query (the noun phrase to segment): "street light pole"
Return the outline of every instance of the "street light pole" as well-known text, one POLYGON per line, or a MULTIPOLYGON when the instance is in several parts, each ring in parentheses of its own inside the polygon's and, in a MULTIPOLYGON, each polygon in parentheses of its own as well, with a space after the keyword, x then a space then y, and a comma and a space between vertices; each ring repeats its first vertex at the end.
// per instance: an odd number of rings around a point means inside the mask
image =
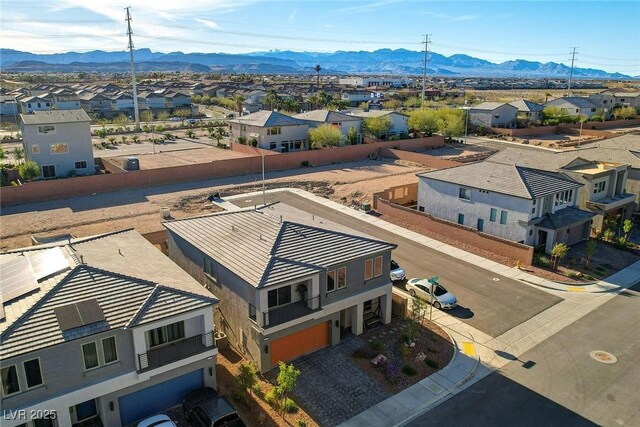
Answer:
POLYGON ((468 115, 469 107, 466 106, 467 102, 467 100, 465 100, 465 107, 462 107, 466 110, 465 119, 465 130, 464 143, 466 146, 467 142, 468 126, 468 115))
POLYGON ((266 203, 266 198, 265 179, 265 157, 264 153, 260 153, 262 154, 262 183, 263 201, 263 205, 266 206, 267 202, 266 203))

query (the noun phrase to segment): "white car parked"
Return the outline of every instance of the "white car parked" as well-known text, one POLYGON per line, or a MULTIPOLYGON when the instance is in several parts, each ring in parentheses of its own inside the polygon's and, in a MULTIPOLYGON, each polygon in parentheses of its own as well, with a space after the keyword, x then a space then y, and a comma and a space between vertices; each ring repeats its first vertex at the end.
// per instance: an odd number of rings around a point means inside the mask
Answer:
POLYGON ((159 414, 146 419, 137 424, 137 427, 176 427, 176 425, 168 416, 163 414, 159 414))
POLYGON ((432 302, 433 306, 438 309, 454 309, 457 305, 457 301, 456 297, 445 289, 438 281, 438 276, 427 279, 413 278, 408 281, 405 286, 406 290, 414 297, 418 297, 428 302, 432 302))

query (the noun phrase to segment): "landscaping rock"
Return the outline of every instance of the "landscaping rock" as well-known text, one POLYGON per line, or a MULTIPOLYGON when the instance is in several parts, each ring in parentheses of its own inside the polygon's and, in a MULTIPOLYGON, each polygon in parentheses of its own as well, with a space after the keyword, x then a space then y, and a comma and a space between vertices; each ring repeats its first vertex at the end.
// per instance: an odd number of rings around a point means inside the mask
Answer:
POLYGON ((379 355, 372 359, 371 362, 374 366, 379 366, 385 364, 387 360, 387 357, 381 354, 379 354, 379 355))

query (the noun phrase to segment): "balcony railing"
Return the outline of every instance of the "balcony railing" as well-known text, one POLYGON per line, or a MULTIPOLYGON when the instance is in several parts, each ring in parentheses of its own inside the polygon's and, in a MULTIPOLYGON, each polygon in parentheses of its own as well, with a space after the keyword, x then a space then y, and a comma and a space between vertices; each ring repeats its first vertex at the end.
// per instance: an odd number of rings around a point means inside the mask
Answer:
POLYGON ((211 349, 215 347, 214 331, 175 341, 159 347, 153 348, 142 354, 138 354, 139 368, 139 372, 143 372, 160 367, 179 360, 198 354, 211 349))
POLYGON ((277 325, 305 316, 314 312, 320 310, 320 297, 319 295, 303 301, 299 301, 279 307, 273 307, 266 313, 262 313, 263 317, 263 323, 264 327, 269 327, 277 325))
POLYGON ((634 201, 636 196, 635 194, 623 193, 619 193, 615 195, 610 197, 606 197, 595 201, 587 201, 586 206, 593 211, 606 212, 617 208, 625 205, 634 201))

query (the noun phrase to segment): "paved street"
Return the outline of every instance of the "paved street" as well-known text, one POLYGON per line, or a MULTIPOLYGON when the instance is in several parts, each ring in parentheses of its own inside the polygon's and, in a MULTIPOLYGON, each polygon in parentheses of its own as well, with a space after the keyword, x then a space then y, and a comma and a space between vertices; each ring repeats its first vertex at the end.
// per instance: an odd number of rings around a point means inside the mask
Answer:
MULTIPOLYGON (((466 323, 493 337, 501 334, 561 301, 558 297, 526 285, 520 282, 500 276, 487 270, 461 262, 455 258, 389 232, 370 225, 362 221, 288 192, 266 194, 268 202, 279 201, 378 238, 398 244, 393 256, 405 270, 408 277, 424 277, 438 275, 442 283, 457 296, 460 306, 450 312, 466 323)), ((252 200, 240 199, 232 201, 238 206, 252 206, 256 203, 255 196, 252 200)))
POLYGON ((609 301, 508 364, 503 368, 410 423, 410 426, 581 426, 640 426, 640 344, 637 327, 640 321, 640 283, 609 301), (616 364, 605 364, 590 358, 590 351, 605 350, 618 358, 616 364), (528 361, 536 362, 533 367, 526 369, 521 364, 528 361))

